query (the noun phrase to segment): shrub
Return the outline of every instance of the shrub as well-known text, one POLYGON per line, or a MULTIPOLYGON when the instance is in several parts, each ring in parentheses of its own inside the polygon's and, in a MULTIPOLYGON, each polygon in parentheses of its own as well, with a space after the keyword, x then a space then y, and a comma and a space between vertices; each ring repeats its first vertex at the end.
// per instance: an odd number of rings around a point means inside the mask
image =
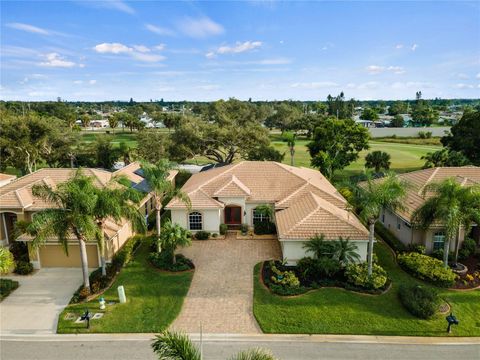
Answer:
POLYGON ((276 227, 274 223, 269 221, 263 221, 261 222, 256 222, 254 225, 254 233, 258 235, 271 234, 275 234, 276 232, 276 227))
POLYGON ((212 238, 217 238, 218 236, 218 234, 216 233, 212 233, 212 238))
POLYGON ((379 222, 378 221, 375 225, 375 232, 394 250, 397 254, 401 252, 403 252, 407 250, 406 246, 393 234, 384 226, 379 222))
POLYGON ((429 256, 416 253, 407 253, 398 255, 398 262, 404 269, 416 277, 433 283, 439 286, 446 287, 452 286, 456 278, 456 274, 449 268, 445 268, 442 261, 429 256))
POLYGON ((373 264, 372 275, 368 277, 368 264, 365 262, 358 264, 351 264, 347 266, 345 273, 348 282, 354 285, 367 289, 379 289, 385 286, 388 280, 386 271, 380 266, 376 264, 373 264))
POLYGON ((270 268, 273 274, 271 278, 272 282, 278 285, 281 285, 285 287, 298 287, 300 286, 300 282, 293 271, 282 271, 278 269, 275 265, 273 261, 271 261, 270 264, 270 268))
POLYGON ((285 296, 290 296, 299 295, 304 293, 308 291, 309 289, 302 286, 296 287, 287 287, 280 285, 274 284, 270 284, 269 289, 274 293, 278 295, 285 296))
POLYGON ((301 278, 303 283, 308 284, 314 283, 318 283, 327 278, 333 278, 340 270, 340 265, 338 261, 334 259, 326 257, 322 257, 319 259, 315 259, 307 257, 303 258, 297 262, 297 272, 301 278))
POLYGON ((112 265, 117 269, 119 269, 127 264, 133 257, 133 253, 140 244, 141 240, 141 236, 133 236, 125 242, 121 249, 112 257, 112 265))
POLYGON ((461 259, 465 259, 474 254, 476 250, 476 241, 470 238, 466 238, 463 243, 461 248, 459 251, 459 258, 461 259))
POLYGON ((177 254, 175 263, 172 262, 172 255, 168 252, 164 251, 160 253, 154 252, 150 253, 149 258, 150 263, 155 267, 164 270, 175 272, 189 270, 194 268, 193 262, 181 254, 177 254))
POLYGON ((28 247, 25 242, 15 241, 14 241, 10 244, 9 249, 12 254, 13 254, 14 260, 18 262, 19 261, 29 262, 28 247))
POLYGON ((78 296, 79 300, 83 300, 87 298, 90 294, 90 290, 86 287, 83 287, 83 286, 79 289, 78 294, 78 296))
POLYGON ((0 274, 6 273, 10 272, 14 265, 14 259, 13 255, 9 250, 8 248, 1 246, 0 247, 0 274))
POLYGON ((244 234, 248 233, 249 228, 248 224, 241 224, 240 229, 242 234, 244 234))
POLYGON ((423 131, 419 131, 418 133, 418 137, 422 139, 430 139, 432 136, 432 132, 428 131, 427 132, 423 131))
POLYGON ((210 232, 206 231, 199 231, 195 233, 195 238, 198 240, 208 240, 210 236, 210 232))
POLYGON ((0 301, 7 297, 11 292, 17 288, 18 288, 19 284, 17 281, 15 281, 8 279, 0 279, 0 301))
MULTIPOLYGON (((444 250, 443 249, 439 249, 434 251, 433 251, 431 255, 434 258, 443 261, 444 250)), ((453 252, 449 252, 448 259, 449 262, 453 261, 454 257, 454 253, 453 252)))
POLYGON ((16 264, 14 272, 20 275, 27 275, 33 272, 33 266, 30 262, 22 261, 18 261, 16 264))
POLYGON ((220 224, 219 228, 219 232, 221 235, 225 235, 226 234, 228 230, 228 226, 227 225, 222 223, 223 224, 220 224))
POLYGON ((426 319, 431 318, 437 311, 440 303, 440 299, 436 290, 432 288, 418 285, 402 285, 399 290, 399 298, 404 307, 413 315, 419 318, 426 319))
POLYGON ((425 254, 426 248, 424 245, 416 244, 409 244, 407 247, 407 251, 409 252, 413 252, 421 254, 425 254))

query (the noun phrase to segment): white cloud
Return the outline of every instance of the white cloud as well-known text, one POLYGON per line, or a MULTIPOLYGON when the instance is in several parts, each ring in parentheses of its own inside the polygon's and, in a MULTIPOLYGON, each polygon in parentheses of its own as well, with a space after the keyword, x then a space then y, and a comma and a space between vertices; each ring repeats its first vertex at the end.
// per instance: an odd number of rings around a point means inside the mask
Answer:
POLYGON ((99 53, 110 53, 115 54, 128 53, 133 51, 133 49, 123 44, 119 43, 101 43, 103 44, 99 44, 94 47, 94 50, 99 53))
POLYGON ((410 81, 408 82, 395 82, 390 86, 394 89, 414 89, 427 88, 431 88, 433 84, 426 82, 410 81))
POLYGON ((215 22, 208 17, 196 18, 187 17, 178 23, 178 27, 181 32, 188 36, 195 38, 205 38, 210 36, 217 35, 224 33, 224 29, 223 26, 215 22))
POLYGON ((414 44, 411 46, 411 50, 414 51, 420 46, 418 44, 414 44))
POLYGON ((311 89, 330 88, 337 87, 340 85, 336 83, 328 81, 323 81, 325 82, 299 82, 291 84, 291 87, 296 88, 311 89))
POLYGON ((50 53, 45 55, 45 61, 40 63, 39 65, 42 66, 48 67, 69 68, 73 67, 76 65, 74 62, 66 60, 66 59, 57 53, 50 53))
POLYGON ((480 73, 477 73, 475 77, 478 79, 480 79, 480 73))
POLYGON ((402 44, 398 44, 394 47, 397 49, 401 49, 405 46, 402 44))
POLYGON ((380 85, 380 83, 373 81, 369 81, 371 82, 366 82, 361 84, 357 86, 357 89, 363 90, 366 89, 374 89, 379 87, 380 85))
POLYGON ((216 54, 236 54, 251 51, 256 49, 262 46, 262 42, 258 41, 246 41, 244 42, 236 42, 236 44, 231 46, 227 45, 220 46, 216 50, 208 52, 206 55, 207 58, 212 58, 216 57, 216 54))
POLYGON ((91 80, 89 80, 89 84, 92 85, 93 85, 97 83, 97 80, 93 79, 91 80))
POLYGON ((6 26, 14 29, 42 35, 49 35, 51 34, 48 30, 35 26, 29 24, 21 23, 8 23, 10 24, 6 24, 6 26))
POLYGON ((83 81, 81 80, 76 80, 72 82, 77 85, 83 84, 83 81))
POLYGON ((269 59, 265 59, 254 62, 251 62, 255 64, 266 65, 283 65, 292 63, 292 60, 287 58, 271 58, 269 59))
POLYGON ((143 45, 133 45, 133 48, 137 51, 143 53, 147 53, 151 51, 149 48, 143 45))
POLYGON ((151 24, 145 24, 145 28, 151 32, 152 32, 159 35, 168 36, 174 36, 175 34, 176 33, 172 30, 167 28, 161 27, 151 24))
POLYGON ((110 9, 120 11, 129 14, 135 14, 135 10, 123 1, 121 0, 106 0, 102 1, 87 1, 83 2, 85 5, 93 7, 110 9))
POLYGON ((241 53, 253 50, 258 48, 262 46, 262 42, 258 41, 247 41, 243 42, 238 42, 233 46, 222 46, 218 48, 216 52, 219 54, 240 53, 241 53))
POLYGON ((154 45, 154 49, 160 51, 164 50, 166 46, 165 44, 159 44, 155 46, 154 45))
POLYGON ((166 59, 166 57, 161 55, 155 54, 150 54, 138 52, 134 52, 130 55, 134 58, 140 61, 147 62, 156 62, 161 61, 166 59))
POLYGON ((469 76, 467 74, 463 73, 460 73, 456 74, 457 77, 461 79, 469 79, 469 76))
POLYGON ((459 83, 454 85, 454 88, 461 89, 473 89, 474 87, 473 85, 464 83, 459 83))
POLYGON ((388 66, 388 67, 376 65, 370 65, 366 67, 366 71, 370 74, 374 75, 386 72, 392 72, 395 74, 401 74, 405 73, 405 71, 403 67, 397 66, 388 66))

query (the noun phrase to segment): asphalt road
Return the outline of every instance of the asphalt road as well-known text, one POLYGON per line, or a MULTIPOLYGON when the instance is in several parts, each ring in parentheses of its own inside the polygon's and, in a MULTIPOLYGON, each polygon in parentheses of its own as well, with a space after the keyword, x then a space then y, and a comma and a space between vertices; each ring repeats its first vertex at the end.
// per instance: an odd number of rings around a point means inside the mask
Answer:
MULTIPOLYGON (((227 359, 238 351, 253 347, 262 347, 270 349, 279 359, 290 360, 304 360, 331 359, 335 360, 360 359, 373 360, 377 359, 388 360, 449 360, 453 359, 472 360, 480 360, 480 342, 467 344, 438 344, 434 345, 397 343, 391 344, 368 342, 319 341, 282 339, 278 340, 266 340, 262 339, 254 340, 223 339, 205 341, 203 345, 203 352, 205 360, 227 359)), ((150 348, 150 342, 149 338, 108 340, 100 338, 72 340, 65 338, 59 340, 34 338, 12 339, 7 338, 0 341, 0 359, 5 360, 96 360, 114 360, 156 359, 150 348)))

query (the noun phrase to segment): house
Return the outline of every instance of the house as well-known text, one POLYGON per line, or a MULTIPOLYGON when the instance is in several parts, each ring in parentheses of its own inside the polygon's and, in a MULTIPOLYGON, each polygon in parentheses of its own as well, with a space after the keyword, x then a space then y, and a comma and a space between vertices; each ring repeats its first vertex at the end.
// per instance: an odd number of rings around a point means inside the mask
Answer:
MULTIPOLYGON (((60 168, 44 168, 20 178, 0 188, 0 245, 10 245, 14 239, 14 228, 17 220, 30 221, 36 212, 50 207, 52 205, 32 195, 32 187, 36 184, 45 184, 54 187, 72 177, 78 169, 60 168)), ((36 269, 44 267, 80 267, 80 258, 77 240, 72 238, 69 247, 69 255, 67 256, 55 237, 47 241, 45 245, 35 249, 29 245, 29 254, 30 260, 36 269)), ((82 169, 83 173, 94 178, 94 184, 99 187, 104 187, 113 177, 121 175, 127 177, 131 182, 133 187, 145 193, 145 196, 139 204, 139 209, 147 217, 154 208, 153 199, 149 192, 148 185, 142 175, 142 171, 138 162, 134 162, 114 172, 92 168, 82 169)), ((118 223, 108 219, 104 225, 104 231, 106 242, 106 257, 108 262, 124 243, 133 233, 130 225, 126 220, 118 223)), ((87 254, 90 267, 99 267, 99 250, 96 243, 87 243, 87 254)), ((24 234, 15 240, 30 243, 31 238, 24 234)), ((177 172, 173 171, 169 178, 172 182, 177 172)))
MULTIPOLYGON (((405 209, 394 212, 388 209, 383 209, 380 220, 386 228, 398 238, 404 245, 415 244, 425 245, 428 254, 436 250, 443 249, 445 240, 445 233, 441 223, 432 226, 427 230, 415 228, 412 223, 412 218, 414 211, 424 203, 423 190, 427 184, 439 182, 448 178, 454 178, 464 186, 476 184, 480 184, 480 167, 470 166, 463 167, 443 167, 431 168, 398 175, 400 178, 408 183, 407 194, 406 198, 403 203, 405 209)), ((470 229, 461 229, 459 239, 461 244, 466 236, 476 239, 478 244, 480 240, 480 229, 476 224, 470 229)), ((451 241, 450 250, 454 251, 455 244, 451 241)))
POLYGON ((186 182, 182 189, 189 197, 191 201, 190 209, 182 202, 174 197, 165 208, 170 210, 172 221, 193 232, 204 230, 218 234, 221 223, 227 224, 229 228, 237 228, 242 224, 247 224, 251 227, 258 221, 271 220, 276 223, 278 237, 284 257, 290 265, 307 255, 302 245, 310 238, 318 234, 323 234, 327 240, 336 240, 341 236, 356 243, 361 259, 366 259, 368 240, 368 231, 348 208, 347 202, 334 187, 320 172, 311 169, 294 167, 275 162, 243 161, 238 163, 224 166, 195 174, 186 182), (255 211, 259 205, 271 205, 274 210, 274 219, 265 219, 264 213, 255 211))
POLYGON ((16 179, 16 177, 17 176, 8 174, 0 173, 0 188, 8 184, 16 179))

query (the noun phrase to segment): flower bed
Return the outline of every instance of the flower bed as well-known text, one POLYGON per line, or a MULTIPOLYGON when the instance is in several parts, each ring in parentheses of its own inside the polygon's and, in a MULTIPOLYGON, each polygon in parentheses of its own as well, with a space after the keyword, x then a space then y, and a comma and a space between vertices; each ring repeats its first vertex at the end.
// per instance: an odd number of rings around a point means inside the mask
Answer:
POLYGON ((275 294, 283 296, 299 295, 307 292, 311 290, 326 287, 336 287, 345 289, 351 291, 375 295, 379 295, 389 289, 391 282, 388 278, 386 272, 378 265, 374 264, 374 271, 371 282, 364 281, 367 267, 367 263, 353 264, 344 269, 338 267, 334 270, 332 266, 325 264, 317 264, 318 260, 309 258, 304 258, 299 262, 297 266, 287 266, 278 261, 274 262, 264 262, 261 274, 263 283, 275 294))
POLYGON ((466 274, 458 276, 453 287, 455 289, 471 289, 476 288, 480 286, 480 265, 479 254, 475 255, 470 255, 467 259, 462 260, 462 264, 466 265, 468 269, 466 274))

